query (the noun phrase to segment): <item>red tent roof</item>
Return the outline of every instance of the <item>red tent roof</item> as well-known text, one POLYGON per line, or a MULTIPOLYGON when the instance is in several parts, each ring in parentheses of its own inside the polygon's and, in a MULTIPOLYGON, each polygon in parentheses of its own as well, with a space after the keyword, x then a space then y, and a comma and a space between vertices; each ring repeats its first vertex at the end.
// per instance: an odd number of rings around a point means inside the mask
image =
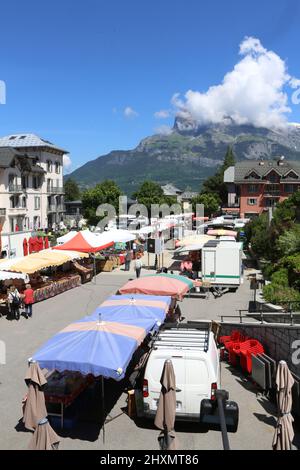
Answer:
POLYGON ((67 250, 84 252, 89 253, 97 252, 102 250, 113 245, 114 243, 109 233, 102 234, 96 235, 87 231, 79 232, 70 240, 62 245, 54 247, 54 249, 61 250, 67 250))

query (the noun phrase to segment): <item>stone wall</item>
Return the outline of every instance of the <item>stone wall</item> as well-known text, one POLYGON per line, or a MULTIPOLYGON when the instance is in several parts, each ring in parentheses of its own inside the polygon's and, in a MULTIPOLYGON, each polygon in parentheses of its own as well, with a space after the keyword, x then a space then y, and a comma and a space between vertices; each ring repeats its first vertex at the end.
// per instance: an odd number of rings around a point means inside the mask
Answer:
POLYGON ((221 323, 220 335, 230 335, 233 330, 243 331, 248 336, 250 336, 260 341, 264 347, 267 354, 277 361, 284 360, 286 361, 291 371, 300 376, 300 330, 300 326, 289 326, 281 324, 243 324, 229 323, 221 323), (293 343, 298 340, 299 343, 293 350, 293 343))

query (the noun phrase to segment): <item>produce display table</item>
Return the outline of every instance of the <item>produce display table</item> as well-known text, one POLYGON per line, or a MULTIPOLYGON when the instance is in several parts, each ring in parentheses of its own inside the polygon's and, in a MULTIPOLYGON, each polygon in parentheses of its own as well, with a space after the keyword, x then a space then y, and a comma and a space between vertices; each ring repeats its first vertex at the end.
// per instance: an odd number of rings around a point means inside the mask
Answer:
POLYGON ((93 375, 83 376, 77 372, 72 373, 70 372, 62 373, 54 372, 50 378, 49 378, 44 392, 46 404, 53 404, 60 405, 60 413, 48 412, 48 416, 56 416, 60 418, 61 422, 61 428, 64 428, 64 410, 73 403, 80 394, 93 383, 94 379, 93 375))
POLYGON ((49 284, 41 287, 34 290, 34 301, 37 302, 53 297, 61 293, 73 288, 81 285, 81 276, 76 274, 75 275, 71 275, 65 278, 55 281, 53 281, 49 284))

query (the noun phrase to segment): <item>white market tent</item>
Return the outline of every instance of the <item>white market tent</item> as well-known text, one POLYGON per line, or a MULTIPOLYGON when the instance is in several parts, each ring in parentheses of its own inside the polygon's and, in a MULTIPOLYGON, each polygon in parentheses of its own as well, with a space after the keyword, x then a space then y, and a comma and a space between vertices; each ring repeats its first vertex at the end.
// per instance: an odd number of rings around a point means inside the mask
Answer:
POLYGON ((57 238, 57 244, 60 245, 61 245, 69 241, 73 238, 75 237, 78 232, 76 231, 71 231, 61 237, 57 238))
POLYGON ((5 271, 0 271, 0 281, 3 281, 16 279, 20 279, 24 280, 25 284, 29 282, 29 276, 26 274, 13 272, 5 271))
POLYGON ((114 243, 126 243, 132 241, 136 239, 136 235, 127 230, 117 229, 112 229, 105 232, 108 236, 110 236, 114 243))

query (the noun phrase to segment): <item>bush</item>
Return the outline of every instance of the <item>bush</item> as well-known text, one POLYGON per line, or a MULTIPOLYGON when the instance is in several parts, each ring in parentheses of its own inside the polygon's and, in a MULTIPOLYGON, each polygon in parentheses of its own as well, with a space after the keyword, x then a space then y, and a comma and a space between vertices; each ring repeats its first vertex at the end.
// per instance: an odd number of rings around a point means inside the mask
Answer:
POLYGON ((289 302, 298 302, 292 305, 293 310, 300 308, 300 292, 297 290, 290 287, 281 286, 277 284, 271 284, 263 287, 263 293, 264 299, 268 302, 288 308, 289 306, 289 302))
POLYGON ((288 270, 284 268, 281 269, 273 273, 271 277, 271 284, 275 285, 273 286, 276 287, 289 287, 289 281, 288 274, 288 270))
POLYGON ((264 267, 263 265, 262 271, 264 278, 268 280, 271 280, 271 277, 274 272, 277 268, 275 267, 273 263, 267 263, 264 267))

